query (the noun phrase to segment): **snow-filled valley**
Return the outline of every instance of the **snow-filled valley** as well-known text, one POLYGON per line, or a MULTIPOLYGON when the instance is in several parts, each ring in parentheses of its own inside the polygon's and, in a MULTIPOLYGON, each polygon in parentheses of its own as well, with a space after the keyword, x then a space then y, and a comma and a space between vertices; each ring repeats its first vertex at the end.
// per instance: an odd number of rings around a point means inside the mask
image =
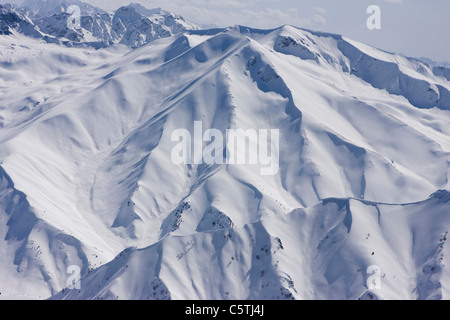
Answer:
POLYGON ((115 15, 126 28, 119 37, 107 25, 101 30, 115 41, 104 47, 49 41, 47 33, 24 17, 38 37, 24 31, 24 21, 10 26, 0 38, 0 299, 450 299, 450 251, 446 242, 450 224, 450 69, 377 49, 341 36, 285 26, 267 31, 240 26, 203 30, 191 25, 168 32, 167 25, 115 15), (176 164, 171 160, 173 131, 181 128, 194 132, 194 121, 201 121, 203 129, 279 129, 279 169, 275 175, 260 175, 261 164, 176 164), (68 267, 80 266, 81 278, 80 289, 67 289, 68 267), (379 287, 373 289, 368 283, 370 266, 378 267, 379 287), (157 24, 167 32, 149 40, 157 24), (138 27, 124 24, 139 20, 138 27))

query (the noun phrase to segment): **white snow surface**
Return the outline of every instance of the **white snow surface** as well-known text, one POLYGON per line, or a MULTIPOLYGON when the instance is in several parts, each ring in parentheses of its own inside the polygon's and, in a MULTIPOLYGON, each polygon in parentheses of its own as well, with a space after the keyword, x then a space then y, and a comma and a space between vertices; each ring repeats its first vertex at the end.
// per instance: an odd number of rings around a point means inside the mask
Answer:
POLYGON ((136 48, 157 39, 169 37, 187 30, 194 30, 201 29, 198 25, 185 19, 179 15, 160 9, 149 10, 139 4, 133 3, 127 6, 122 6, 114 12, 106 12, 89 4, 80 1, 54 0, 26 0, 19 8, 8 4, 0 6, 0 34, 10 35, 14 30, 25 35, 44 40, 49 43, 55 43, 73 47, 88 47, 101 48, 120 43, 132 48, 136 48), (80 8, 80 15, 79 25, 69 29, 68 21, 71 16, 67 11, 71 5, 80 8))
POLYGON ((337 35, 316 32, 285 26, 268 31, 237 26, 226 29, 187 31, 132 49, 121 44, 98 50, 91 48, 70 48, 27 37, 15 31, 0 38, 0 299, 450 299, 449 247, 446 243, 450 220, 450 83, 445 68, 436 69, 421 61, 388 53, 337 35), (259 165, 175 165, 171 160, 171 133, 180 127, 193 131, 194 121, 202 121, 203 129, 280 129, 279 172, 272 176, 261 176, 259 165), (73 264, 81 267, 81 289, 67 289, 67 268, 73 264), (382 287, 375 289, 368 287, 368 266, 379 266, 382 287))

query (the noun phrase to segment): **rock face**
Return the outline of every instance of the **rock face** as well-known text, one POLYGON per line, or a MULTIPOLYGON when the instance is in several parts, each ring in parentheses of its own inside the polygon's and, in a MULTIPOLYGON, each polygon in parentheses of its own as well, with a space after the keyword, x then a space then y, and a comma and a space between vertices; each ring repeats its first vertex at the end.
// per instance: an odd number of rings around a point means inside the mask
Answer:
POLYGON ((92 15, 105 13, 103 10, 93 6, 88 3, 77 0, 26 0, 22 2, 19 10, 26 12, 31 18, 40 17, 48 17, 62 13, 67 11, 67 8, 72 5, 75 5, 79 7, 82 15, 87 15, 92 16, 92 15))

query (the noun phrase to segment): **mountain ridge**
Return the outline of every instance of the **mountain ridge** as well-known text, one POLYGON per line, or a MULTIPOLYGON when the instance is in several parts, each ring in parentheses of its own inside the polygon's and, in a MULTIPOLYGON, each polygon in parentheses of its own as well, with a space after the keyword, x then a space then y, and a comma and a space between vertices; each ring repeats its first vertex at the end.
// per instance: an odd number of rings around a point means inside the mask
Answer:
POLYGON ((129 51, 112 46, 104 49, 74 48, 45 43, 17 34, 0 38, 2 49, 0 87, 0 174, 7 183, 0 183, 0 202, 25 213, 30 209, 47 236, 32 227, 31 237, 16 247, 9 237, 22 235, 9 222, 9 209, 0 210, 0 230, 11 235, 0 243, 8 257, 21 253, 20 246, 28 249, 27 263, 0 262, 0 274, 8 274, 9 291, 1 296, 61 299, 415 299, 448 298, 450 291, 446 267, 449 254, 445 241, 449 225, 450 160, 448 79, 425 63, 370 47, 342 36, 304 30, 290 26, 266 30, 237 26, 223 29, 187 31, 152 41, 129 51), (273 176, 260 176, 261 165, 201 164, 176 165, 171 159, 173 131, 182 128, 194 133, 194 121, 202 121, 203 129, 279 129, 279 171, 273 176), (81 290, 67 289, 67 267, 74 265, 81 266, 81 290), (379 266, 381 289, 373 288, 367 283, 370 266, 379 266), (20 266, 33 290, 18 286, 23 273, 14 270, 20 266), (18 194, 27 209, 23 209, 7 194, 18 194), (32 254, 38 245, 43 254, 32 254))
POLYGON ((23 3, 21 7, 17 8, 11 5, 3 6, 0 21, 4 24, 5 34, 11 34, 11 29, 16 30, 21 33, 45 40, 50 43, 56 43, 71 46, 78 46, 83 45, 98 48, 120 43, 135 48, 158 38, 167 37, 187 30, 200 28, 195 24, 180 16, 161 9, 150 10, 136 3, 121 7, 114 12, 108 13, 87 3, 79 1, 71 2, 63 0, 45 1, 30 0, 23 3), (81 10, 80 28, 69 29, 67 25, 68 18, 72 16, 67 11, 70 5, 77 5, 81 10), (15 23, 8 23, 8 16, 23 21, 19 26, 15 23), (27 29, 34 29, 33 34, 27 29), (122 20, 128 21, 125 26, 122 20), (27 24, 26 30, 22 25, 27 24), (151 14, 148 18, 145 14, 151 14))

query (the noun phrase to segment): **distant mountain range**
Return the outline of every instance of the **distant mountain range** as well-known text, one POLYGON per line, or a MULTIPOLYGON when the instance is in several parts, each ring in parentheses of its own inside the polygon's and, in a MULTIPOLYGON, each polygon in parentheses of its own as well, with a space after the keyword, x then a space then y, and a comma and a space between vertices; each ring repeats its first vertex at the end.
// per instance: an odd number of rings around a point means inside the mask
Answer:
MULTIPOLYGON (((204 30, 176 15, 160 9, 150 10, 134 3, 111 14, 81 3, 82 30, 67 29, 67 2, 46 1, 43 7, 30 2, 27 8, 0 7, 0 39, 0 299, 450 299, 450 247, 447 243, 450 221, 450 69, 384 51, 340 35, 308 30, 287 25, 268 30, 239 26, 204 30), (271 158, 279 160, 271 175, 260 174, 268 165, 258 157, 254 163, 207 162, 202 160, 213 140, 217 142, 233 129, 246 135, 237 152, 247 159, 270 149, 261 142, 261 132, 277 130, 277 143, 270 147, 271 158), (175 148, 181 144, 173 135, 179 131, 201 137, 182 144, 197 161, 186 163, 174 161, 175 148), (79 270, 79 288, 73 286, 73 270, 79 270)), ((231 153, 227 144, 218 145, 213 154, 223 157, 231 153)))
POLYGON ((168 37, 186 30, 195 30, 201 28, 196 24, 191 22, 176 14, 160 9, 147 9, 140 4, 134 3, 120 8, 111 14, 89 4, 80 1, 52 0, 27 0, 18 8, 11 5, 0 5, 0 34, 11 34, 12 30, 37 38, 41 38, 50 43, 58 43, 71 46, 88 45, 95 47, 103 47, 119 43, 135 48, 156 39, 168 37), (71 5, 78 5, 81 11, 81 29, 68 29, 67 22, 71 14, 67 13, 67 8, 71 5))

